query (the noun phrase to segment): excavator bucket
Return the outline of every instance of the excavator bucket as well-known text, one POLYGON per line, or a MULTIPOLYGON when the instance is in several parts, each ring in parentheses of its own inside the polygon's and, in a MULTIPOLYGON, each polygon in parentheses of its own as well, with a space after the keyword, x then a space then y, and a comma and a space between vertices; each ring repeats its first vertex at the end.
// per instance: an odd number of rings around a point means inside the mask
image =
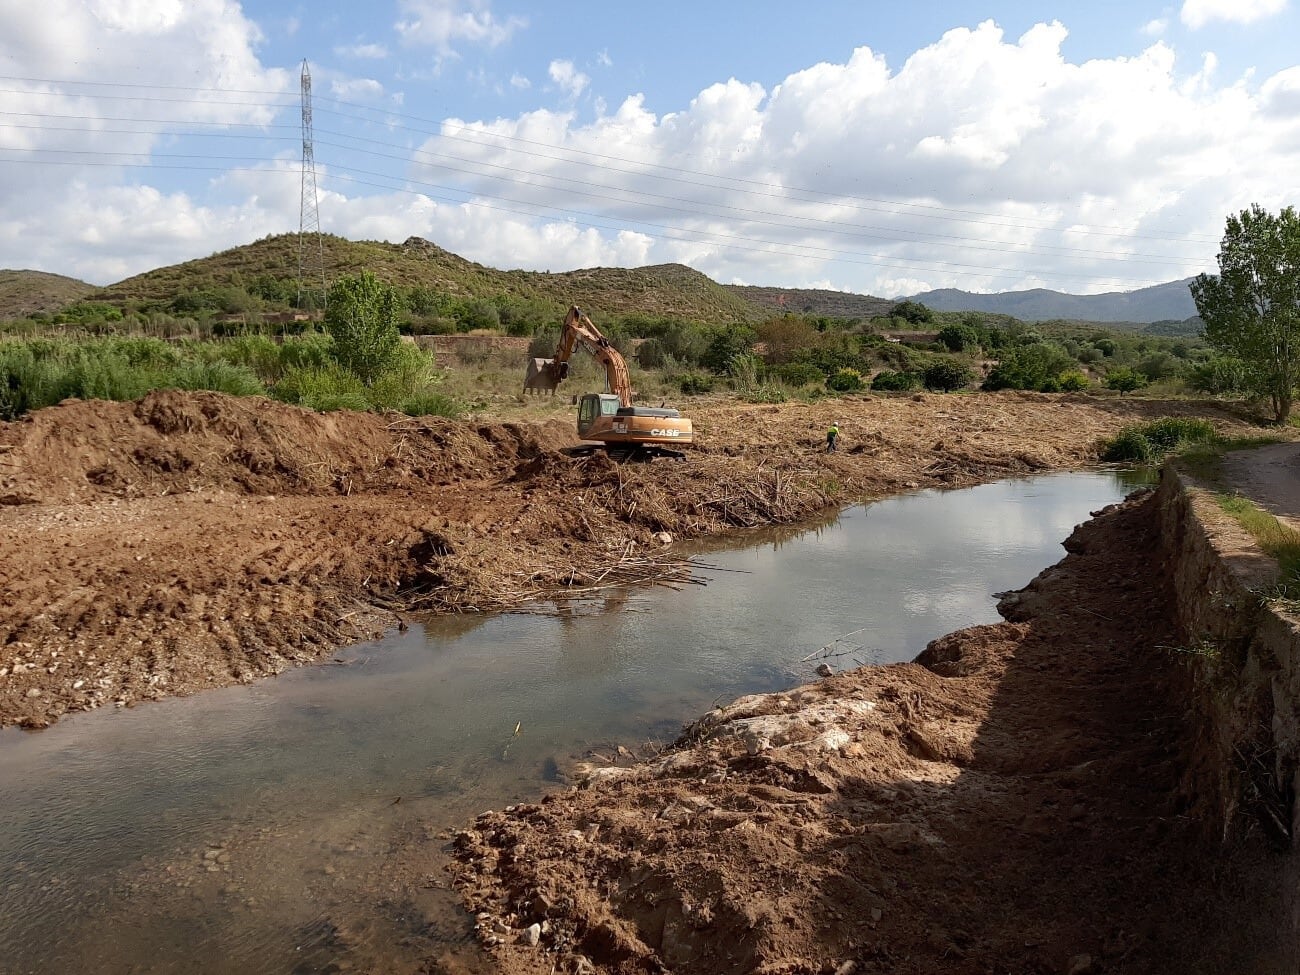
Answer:
POLYGON ((568 375, 568 363, 557 363, 555 359, 534 357, 529 359, 524 385, 525 392, 554 393, 557 386, 568 375))

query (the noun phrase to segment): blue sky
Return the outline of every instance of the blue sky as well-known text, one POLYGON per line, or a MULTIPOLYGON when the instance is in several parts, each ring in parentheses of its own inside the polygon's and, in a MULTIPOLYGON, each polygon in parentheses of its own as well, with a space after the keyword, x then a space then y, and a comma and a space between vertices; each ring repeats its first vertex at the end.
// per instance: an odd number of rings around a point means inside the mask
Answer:
POLYGON ((1272 210, 1298 202, 1300 173, 1300 16, 1293 0, 1062 3, 670 2, 650 5, 522 0, 382 0, 369 4, 203 0, 0 0, 0 267, 44 269, 101 284, 299 227, 302 200, 300 64, 310 63, 319 215, 323 230, 354 239, 402 240, 417 235, 489 267, 548 270, 683 262, 725 283, 829 288, 891 297, 942 286, 992 292, 1042 286, 1077 293, 1126 290, 1213 270, 1226 215, 1256 202, 1272 210))

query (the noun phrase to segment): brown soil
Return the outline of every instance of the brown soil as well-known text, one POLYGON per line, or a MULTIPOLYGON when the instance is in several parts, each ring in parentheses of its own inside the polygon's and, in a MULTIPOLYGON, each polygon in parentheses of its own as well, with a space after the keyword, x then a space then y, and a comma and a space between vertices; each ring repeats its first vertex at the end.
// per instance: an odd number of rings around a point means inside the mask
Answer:
POLYGON ((1279 867, 1257 832, 1224 842, 1205 828, 1215 817, 1182 782, 1190 763, 1186 671, 1171 663, 1178 641, 1150 493, 1108 510, 1073 534, 1067 559, 1000 604, 1008 623, 964 630, 933 642, 915 663, 863 668, 784 693, 743 699, 694 723, 668 753, 649 765, 587 769, 588 787, 481 817, 457 838, 457 879, 499 973, 553 972, 680 973, 1158 973, 1281 972, 1274 949, 1279 867))
POLYGON ((693 410, 700 443, 686 461, 619 465, 600 455, 578 460, 559 451, 576 440, 570 422, 481 423, 344 413, 319 415, 266 400, 163 390, 134 403, 69 402, 0 428, 0 724, 46 725, 68 711, 156 698, 260 678, 321 657, 342 644, 373 636, 410 609, 473 611, 505 607, 544 593, 606 585, 658 573, 672 552, 663 540, 797 520, 834 504, 920 487, 951 486, 1088 463, 1098 438, 1128 422, 1165 414, 1207 415, 1225 430, 1242 427, 1230 414, 1199 403, 1023 394, 849 398, 815 405, 749 406, 727 402, 693 410), (843 423, 842 449, 823 453, 824 429, 833 418, 843 423))

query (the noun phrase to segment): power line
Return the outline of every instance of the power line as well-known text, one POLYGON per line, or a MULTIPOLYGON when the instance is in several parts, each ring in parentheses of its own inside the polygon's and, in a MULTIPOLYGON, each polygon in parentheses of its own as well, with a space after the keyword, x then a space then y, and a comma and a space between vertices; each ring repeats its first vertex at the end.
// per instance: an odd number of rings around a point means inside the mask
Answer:
MULTIPOLYGON (((502 142, 578 155, 576 159, 569 156, 551 156, 525 149, 511 150, 551 161, 589 165, 595 160, 622 163, 637 167, 631 170, 612 169, 627 175, 644 175, 683 182, 686 175, 759 189, 785 200, 791 200, 789 192, 801 193, 818 199, 793 202, 825 202, 829 199, 847 207, 882 213, 877 205, 919 211, 911 215, 941 219, 981 218, 971 222, 1012 229, 1058 230, 1052 221, 1032 222, 1032 218, 1009 219, 1003 214, 881 198, 830 194, 821 191, 652 163, 495 133, 486 133, 469 125, 459 126, 459 131, 485 135, 487 140, 450 135, 445 130, 447 122, 324 96, 319 101, 367 113, 383 113, 383 122, 358 114, 338 113, 343 117, 427 136, 462 141, 484 148, 500 148, 502 142), (395 117, 435 127, 435 131, 391 123, 395 117), (661 171, 669 175, 657 176, 648 170, 661 171)), ((284 92, 156 85, 21 78, 0 75, 0 80, 55 85, 104 86, 201 93, 262 94, 280 98, 284 92)), ((1101 225, 1070 228, 1070 233, 1152 240, 1176 240, 1217 244, 1219 239, 1189 235, 1175 238, 1135 233, 1126 228, 1101 225)), ((291 106, 260 102, 205 101, 196 99, 176 99, 145 95, 111 95, 93 93, 73 97, 83 97, 212 105, 256 106, 279 109, 291 106)), ((714 183, 693 183, 711 188, 723 188, 714 183)), ((33 93, 22 89, 0 89, 25 94, 33 93)))
MULTIPOLYGON (((808 205, 830 205, 852 210, 878 211, 877 207, 862 206, 854 201, 860 199, 910 210, 936 212, 914 212, 903 214, 890 210, 891 215, 917 216, 938 219, 958 219, 973 223, 981 223, 976 220, 966 220, 966 215, 1001 220, 999 215, 920 204, 864 198, 845 197, 797 188, 787 188, 759 181, 675 168, 653 163, 643 163, 609 155, 584 153, 580 159, 549 155, 527 149, 518 149, 507 146, 505 151, 567 165, 581 164, 590 169, 594 159, 627 163, 639 168, 631 171, 602 165, 602 169, 630 175, 716 190, 742 190, 746 193, 776 197, 788 203, 808 205), (787 195, 790 191, 815 196, 819 199, 801 200, 787 195), (698 182, 685 177, 698 176, 715 182, 698 182)), ((722 203, 704 203, 640 191, 631 199, 600 194, 584 188, 564 190, 570 193, 627 207, 634 207, 648 199, 687 204, 696 208, 688 211, 675 207, 662 208, 700 215, 698 208, 705 206, 729 212, 703 214, 716 219, 735 219, 737 215, 749 223, 772 226, 790 232, 824 232, 842 236, 896 241, 900 244, 920 244, 985 250, 994 253, 1015 253, 1012 249, 1026 246, 1007 242, 1007 249, 987 240, 978 240, 953 234, 931 234, 925 231, 895 230, 800 215, 784 215, 722 203), (887 235, 872 234, 868 231, 886 231, 887 235), (778 218, 769 221, 763 217, 778 218), (789 221, 799 221, 797 226, 789 221)), ((852 260, 841 256, 846 252, 814 245, 762 240, 717 232, 709 232, 663 225, 628 216, 616 216, 624 224, 609 229, 624 229, 629 225, 655 228, 659 234, 675 240, 682 240, 684 235, 689 239, 737 249, 747 249, 739 242, 748 241, 794 251, 821 253, 821 258, 915 271, 929 269, 944 270, 950 273, 970 274, 983 273, 1006 277, 1032 275, 1033 271, 1012 271, 1006 268, 955 262, 938 262, 937 266, 916 262, 893 264, 884 262, 899 260, 873 255, 871 261, 852 260), (960 272, 959 268, 977 269, 960 272)), ((470 166, 478 166, 477 170, 437 163, 429 164, 479 180, 510 180, 518 183, 521 177, 558 183, 576 183, 589 188, 593 182, 551 173, 539 173, 476 159, 468 159, 424 149, 412 149, 412 155, 447 159, 470 166), (484 170, 498 170, 502 175, 484 170)), ((266 102, 220 101, 185 99, 136 94, 60 93, 22 91, 23 94, 64 95, 71 98, 98 98, 212 106, 252 106, 276 110, 287 107, 266 102)), ((476 191, 478 195, 531 209, 523 211, 504 206, 494 206, 490 208, 535 217, 550 214, 570 214, 582 217, 587 225, 604 227, 609 225, 597 223, 598 217, 584 211, 564 208, 544 203, 476 191)), ((431 133, 387 121, 389 126, 423 135, 466 142, 479 148, 499 148, 499 142, 541 147, 558 153, 575 154, 578 150, 492 133, 487 135, 492 141, 488 142, 450 135, 445 131, 431 133)), ((1110 260, 1119 259, 1156 265, 1178 262, 1176 258, 1132 254, 1115 256, 1104 252, 1058 245, 1037 245, 1033 249, 1041 253, 1056 251, 1061 256, 1080 255, 1093 260, 1110 260)), ((264 94, 280 97, 283 93, 193 88, 178 86, 147 86, 91 82, 71 82, 82 87, 106 85, 116 88, 231 94, 264 94)), ((278 123, 266 123, 265 127, 256 123, 157 119, 147 121, 161 125, 255 128, 288 128, 278 123)), ((337 99, 325 98, 326 102, 367 112, 383 111, 388 120, 394 117, 426 122, 446 128, 444 124, 401 113, 394 113, 337 99)), ((1022 223, 988 222, 987 226, 1040 232, 1058 229, 1050 225, 1038 226, 1022 223)), ((388 154, 353 146, 324 143, 351 152, 408 162, 408 157, 388 154)), ((23 117, 100 121, 97 116, 62 116, 37 113, 7 113, 23 117)), ((447 192, 470 196, 471 190, 460 187, 446 187, 439 184, 410 180, 414 185, 430 187, 447 192)), ((361 115, 336 112, 337 117, 366 124, 376 124, 375 120, 361 115)), ((259 137, 226 133, 188 132, 188 136, 219 136, 250 139, 259 137)), ((1077 275, 1052 272, 1047 276, 1053 278, 1074 278, 1095 282, 1099 280, 1092 275, 1077 275)), ((329 132, 352 141, 373 144, 388 144, 361 136, 329 132)), ((36 149, 30 151, 47 153, 58 152, 99 156, 117 154, 92 152, 80 153, 75 150, 36 149)), ((394 179, 398 177, 342 167, 348 171, 382 179, 394 179)), ((214 158, 151 153, 149 158, 214 158)), ((4 80, 17 80, 45 84, 70 84, 46 80, 4 78, 0 76, 4 80)), ((1168 239, 1124 232, 1123 236, 1140 239, 1159 240, 1168 239)), ((1120 237, 1120 232, 1111 234, 1093 227, 1083 232, 1120 237)), ((463 199, 451 201, 466 205, 487 206, 477 201, 463 199)), ((458 131, 480 134, 481 130, 463 125, 458 131)), ((309 143, 309 130, 304 129, 304 149, 309 143)), ((199 168, 210 169, 219 167, 169 167, 157 166, 152 168, 199 168)), ((131 118, 114 121, 134 122, 147 120, 131 118)), ((783 252, 750 247, 765 253, 783 252)), ((300 228, 306 211, 305 207, 300 213, 300 228)), ((374 185, 361 180, 352 180, 360 185, 374 185)), ((122 153, 135 159, 141 153, 122 153)), ((314 190, 314 157, 312 163, 312 181, 314 190)), ((148 168, 148 164, 139 163, 131 165, 148 168)), ((1143 281, 1148 279, 1113 279, 1131 281, 1143 281)), ((306 167, 304 163, 304 191, 305 195, 306 167)), ((241 157, 220 157, 232 161, 241 157)), ((146 132, 130 132, 142 135, 153 134, 146 132)), ((18 126, 14 127, 41 128, 37 126, 18 126)), ((1194 238, 1182 237, 1185 242, 1194 238)), ((392 190, 399 188, 380 186, 392 190)), ((624 192, 615 187, 614 192, 624 192)))
MULTIPOLYGON (((965 263, 910 261, 877 255, 866 255, 803 244, 759 240, 642 222, 631 222, 633 226, 648 226, 667 239, 682 243, 698 243, 754 253, 803 257, 836 263, 917 273, 933 271, 968 277, 1021 280, 1028 276, 1051 280, 1078 280, 1122 290, 1164 282, 1147 278, 1123 278, 1061 272, 1049 272, 965 263)), ((468 199, 466 191, 410 180, 399 186, 371 181, 346 173, 357 173, 394 181, 398 177, 335 166, 330 171, 331 179, 393 192, 399 192, 453 204, 530 217, 546 217, 548 213, 568 213, 585 218, 582 225, 600 229, 622 231, 628 229, 628 224, 609 224, 587 213, 523 202, 525 210, 468 199), (409 188, 411 184, 460 194, 454 197, 409 188)), ((278 171, 262 167, 230 167, 203 165, 161 165, 154 163, 111 163, 50 160, 40 164, 108 166, 194 171, 237 172, 274 175, 278 171)), ((211 159, 208 155, 178 156, 172 158, 211 159)), ((287 175, 292 171, 283 168, 279 173, 287 175)))
MULTIPOLYGON (((1093 249, 1037 243, 995 242, 953 234, 938 234, 901 228, 888 228, 796 214, 786 215, 721 203, 688 200, 640 191, 632 198, 597 193, 583 187, 592 185, 591 181, 482 162, 476 164, 501 171, 503 175, 484 173, 442 163, 428 164, 481 179, 518 182, 518 177, 562 183, 578 183, 580 188, 568 188, 564 192, 632 207, 647 199, 685 206, 660 205, 662 209, 699 216, 701 207, 727 212, 706 214, 726 219, 733 214, 753 223, 782 229, 819 231, 843 237, 925 244, 1009 254, 1028 250, 1068 257, 1077 256, 1089 259, 1114 260, 1180 268, 1186 262, 1176 257, 1135 252, 1119 254, 1093 249)), ((320 144, 366 155, 406 162, 410 157, 327 141, 320 144)), ((257 136, 219 132, 189 133, 193 137, 271 140, 275 136, 257 136)), ((372 145, 389 145, 378 140, 327 130, 325 134, 372 145)), ((94 133, 161 135, 165 133, 129 129, 97 128, 94 133)), ((59 131, 84 131, 73 127, 51 126, 30 126, 19 123, 12 127, 59 131)), ((431 156, 459 161, 458 157, 412 149, 414 156, 431 156)), ((80 150, 37 149, 33 152, 76 152, 80 150)), ((175 155, 151 153, 154 158, 175 155)), ((253 123, 242 123, 246 127, 261 128, 253 123)), ((218 157, 231 160, 244 157, 218 157)), ((613 186, 613 192, 624 192, 613 186)))

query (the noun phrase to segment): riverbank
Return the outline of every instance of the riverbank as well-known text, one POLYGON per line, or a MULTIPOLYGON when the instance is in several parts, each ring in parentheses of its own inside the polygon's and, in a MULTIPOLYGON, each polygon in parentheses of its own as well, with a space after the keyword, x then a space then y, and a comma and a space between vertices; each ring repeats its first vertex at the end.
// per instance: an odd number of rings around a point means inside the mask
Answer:
POLYGON ((1096 441, 1128 423, 1163 415, 1206 416, 1228 433, 1249 428, 1213 404, 1025 393, 852 397, 811 404, 749 405, 723 401, 692 408, 700 443, 685 462, 617 465, 600 456, 575 460, 560 451, 576 441, 569 422, 467 422, 343 413, 319 415, 265 400, 163 390, 134 403, 69 402, 0 428, 0 705, 0 723, 43 727, 67 712, 136 702, 257 679, 324 657, 342 645, 375 636, 415 609, 468 613, 507 607, 547 593, 585 589, 673 570, 671 540, 799 521, 828 507, 920 487, 961 486, 1014 475, 1082 466, 1095 458, 1096 441), (824 429, 834 419, 843 425, 842 450, 824 454, 824 429))
POLYGON ((649 764, 582 769, 587 787, 481 817, 456 837, 455 877, 497 971, 510 975, 552 972, 981 973, 995 971, 1058 973, 1279 972, 1294 971, 1292 856, 1282 856, 1260 810, 1233 805, 1247 794, 1233 744, 1254 745, 1257 721, 1236 740, 1222 714, 1259 698, 1260 673, 1234 694, 1190 652, 1186 612, 1207 578, 1225 581, 1215 561, 1170 528, 1187 510, 1174 484, 1102 511, 1067 540, 1067 558, 1000 603, 1007 622, 958 632, 934 641, 915 663, 861 668, 786 692, 743 699, 702 717, 667 753, 649 764))

